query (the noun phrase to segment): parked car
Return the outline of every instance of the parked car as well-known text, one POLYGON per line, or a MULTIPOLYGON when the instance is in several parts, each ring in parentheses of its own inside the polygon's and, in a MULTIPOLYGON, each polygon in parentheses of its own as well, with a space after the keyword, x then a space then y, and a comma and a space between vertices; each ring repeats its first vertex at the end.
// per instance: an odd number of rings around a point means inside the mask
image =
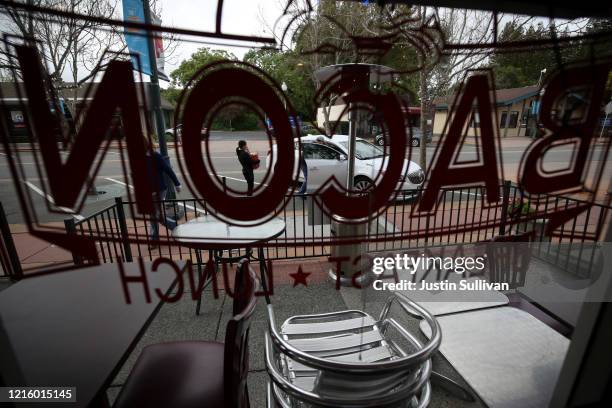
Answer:
POLYGON ((301 135, 306 135, 314 133, 318 133, 316 128, 313 125, 309 124, 302 124, 300 128, 300 131, 301 135))
MULTIPOLYGON (((322 135, 309 135, 300 138, 302 155, 306 162, 308 171, 307 181, 307 191, 314 191, 321 187, 327 180, 333 176, 343 184, 347 177, 347 160, 349 136, 345 135, 334 135, 330 138, 322 135)), ((356 138, 354 185, 355 190, 366 191, 372 188, 374 181, 382 169, 386 167, 388 160, 384 160, 385 154, 381 148, 361 138, 356 138)), ((410 160, 405 160, 402 175, 398 181, 397 190, 409 190, 418 188, 424 181, 425 175, 420 166, 410 160)), ((274 164, 269 151, 265 162, 268 169, 274 164)), ((272 147, 272 151, 276 155, 277 147, 275 143, 272 147)), ((300 172, 298 181, 302 181, 305 177, 300 172)), ((298 155, 297 148, 298 144, 296 138, 296 158, 298 155)))
MULTIPOLYGON (((166 129, 165 132, 166 138, 174 138, 175 134, 178 139, 178 141, 181 141, 182 135, 182 124, 180 124, 175 127, 166 129)), ((203 127, 201 130, 201 135, 204 136, 207 132, 207 128, 203 127)))
MULTIPOLYGON (((406 136, 410 144, 414 147, 419 147, 421 141, 422 135, 421 128, 417 127, 406 128, 406 136)), ((385 146, 385 139, 383 134, 380 134, 375 137, 375 143, 380 146, 385 146)), ((426 141, 427 143, 431 143, 432 139, 432 132, 428 130, 426 141)))

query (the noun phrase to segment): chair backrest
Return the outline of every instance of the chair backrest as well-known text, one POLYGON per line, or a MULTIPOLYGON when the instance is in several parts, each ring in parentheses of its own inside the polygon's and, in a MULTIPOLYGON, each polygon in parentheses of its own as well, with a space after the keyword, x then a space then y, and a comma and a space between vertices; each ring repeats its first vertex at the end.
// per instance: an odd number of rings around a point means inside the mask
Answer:
POLYGON ((226 407, 239 408, 249 407, 247 384, 247 378, 249 366, 249 359, 248 340, 250 321, 256 305, 255 293, 257 289, 255 272, 249 266, 248 262, 245 258, 237 264, 234 286, 233 316, 228 323, 226 328, 224 358, 224 391, 226 407))

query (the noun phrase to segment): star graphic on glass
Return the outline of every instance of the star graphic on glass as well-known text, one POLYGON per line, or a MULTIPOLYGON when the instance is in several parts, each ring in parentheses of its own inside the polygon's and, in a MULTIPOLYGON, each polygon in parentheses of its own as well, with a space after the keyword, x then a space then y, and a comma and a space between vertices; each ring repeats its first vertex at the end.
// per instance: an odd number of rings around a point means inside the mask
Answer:
POLYGON ((301 284, 305 286, 308 286, 306 278, 312 273, 303 273, 302 268, 300 264, 296 273, 292 273, 288 274, 294 279, 293 287, 298 286, 296 285, 301 284))

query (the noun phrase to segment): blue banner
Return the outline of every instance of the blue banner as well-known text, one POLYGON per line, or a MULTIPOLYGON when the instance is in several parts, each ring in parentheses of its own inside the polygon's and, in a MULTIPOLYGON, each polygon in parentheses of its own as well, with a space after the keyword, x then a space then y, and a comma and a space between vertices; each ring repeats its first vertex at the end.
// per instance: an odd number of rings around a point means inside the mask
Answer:
MULTIPOLYGON (((132 28, 126 28, 124 32, 125 40, 129 50, 132 55, 132 61, 134 68, 147 75, 151 75, 151 70, 146 31, 132 28)), ((123 0, 123 11, 124 21, 139 23, 145 23, 144 12, 144 8, 142 0, 123 0)))
MULTIPOLYGON (((124 31, 125 40, 129 50, 132 55, 132 63, 135 69, 147 75, 151 75, 151 66, 150 64, 147 31, 143 30, 126 27, 124 31)), ((123 0, 123 13, 125 21, 140 23, 145 23, 143 0, 123 0)), ((168 81, 169 79, 164 72, 163 41, 160 36, 154 37, 154 45, 155 49, 158 74, 160 78, 168 81)), ((152 24, 157 25, 161 25, 161 21, 156 15, 151 15, 152 24)))

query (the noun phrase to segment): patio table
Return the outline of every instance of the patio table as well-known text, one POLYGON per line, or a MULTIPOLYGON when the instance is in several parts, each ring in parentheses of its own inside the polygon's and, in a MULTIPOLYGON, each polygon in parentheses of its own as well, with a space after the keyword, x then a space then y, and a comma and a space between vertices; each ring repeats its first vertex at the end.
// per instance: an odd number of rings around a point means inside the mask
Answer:
MULTIPOLYGON (((47 403, 43 406, 107 407, 106 390, 161 307, 162 302, 155 292, 155 288, 167 296, 176 282, 176 274, 167 266, 160 266, 155 273, 151 272, 150 263, 143 263, 150 294, 150 302, 146 300, 142 283, 128 282, 126 286, 130 296, 131 304, 127 304, 118 264, 107 264, 23 279, 0 293, 0 381, 6 386, 76 387, 76 403, 47 403)), ((127 263, 123 265, 125 276, 142 275, 139 263, 127 263)), ((36 406, 41 404, 29 403, 36 406)))
MULTIPOLYGON (((512 307, 504 306, 490 309, 484 309, 437 317, 444 337, 439 350, 452 366, 466 381, 485 403, 489 408, 544 407, 549 405, 569 344, 569 340, 548 326, 526 312, 512 307)), ((430 336, 430 331, 426 324, 421 323, 421 328, 426 336, 430 336)))
MULTIPOLYGON (((278 237, 286 230, 286 222, 279 218, 274 218, 262 224, 250 226, 239 226, 231 225, 210 215, 205 215, 189 221, 176 227, 172 233, 174 240, 183 245, 195 249, 199 267, 202 264, 199 250, 213 247, 227 249, 233 249, 246 248, 246 257, 250 257, 250 250, 251 246, 257 246, 257 255, 254 259, 258 261, 260 265, 261 280, 266 300, 269 304, 269 297, 265 277, 267 272, 265 254, 262 244, 278 237)), ((195 312, 199 314, 201 303, 200 295, 195 312)), ((199 280, 203 279, 201 267, 199 269, 199 280)))
MULTIPOLYGON (((399 290, 397 291, 404 294, 420 305, 433 315, 437 316, 441 316, 449 314, 469 311, 494 307, 500 307, 508 305, 509 301, 508 297, 503 293, 493 290, 470 291, 457 289, 459 290, 430 291, 424 290, 399 290)), ((468 278, 467 281, 472 281, 479 278, 468 278)))

